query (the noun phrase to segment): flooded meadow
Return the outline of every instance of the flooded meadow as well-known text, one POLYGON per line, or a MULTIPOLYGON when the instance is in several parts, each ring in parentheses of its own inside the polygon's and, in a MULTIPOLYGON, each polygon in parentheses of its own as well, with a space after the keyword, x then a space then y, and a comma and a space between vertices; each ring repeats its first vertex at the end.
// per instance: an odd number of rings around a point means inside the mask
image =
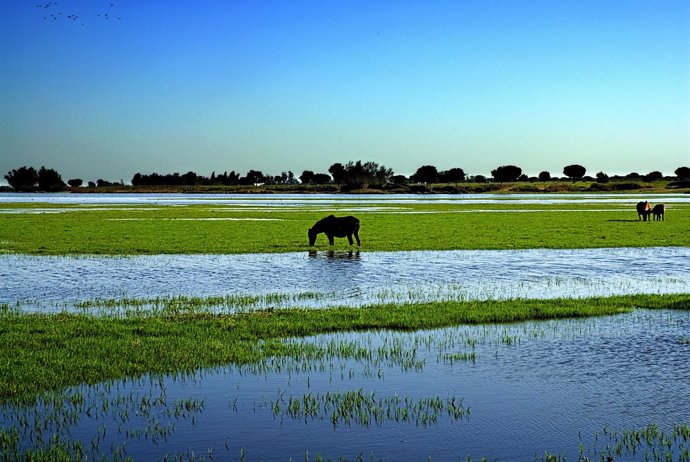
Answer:
POLYGON ((690 381, 690 317, 687 312, 638 310, 624 315, 586 319, 456 327, 428 331, 343 333, 285 340, 294 347, 292 355, 269 358, 256 364, 213 368, 186 374, 156 376, 77 387, 44 396, 35 404, 26 407, 5 405, 0 408, 3 433, 0 444, 5 452, 63 444, 92 457, 187 460, 314 460, 325 459, 361 460, 525 460, 602 460, 611 455, 618 461, 651 460, 689 460, 690 430, 686 425, 690 404, 686 386, 690 381))
MULTIPOLYGON (((421 330, 350 330, 302 337, 256 339, 241 345, 257 355, 255 360, 159 375, 144 371, 122 380, 91 380, 29 399, 0 402, 0 461, 32 456, 87 460, 511 460, 690 461, 690 393, 690 310, 637 307, 625 314, 584 318, 454 326, 421 330)), ((56 321, 69 315, 141 322, 142 337, 133 339, 131 349, 146 341, 145 320, 193 316, 227 319, 231 330, 234 316, 272 314, 298 308, 304 316, 344 306, 361 312, 368 307, 428 307, 437 302, 507 301, 511 308, 521 300, 540 300, 556 304, 560 298, 586 303, 588 298, 638 294, 667 295, 690 293, 690 247, 674 246, 559 249, 366 251, 355 247, 307 250, 301 252, 226 254, 88 255, 33 255, 0 251, 0 320, 40 315, 56 321)), ((464 201, 489 205, 516 204, 515 212, 536 203, 602 212, 629 205, 637 197, 618 195, 475 195, 422 197, 183 195, 27 195, 0 195, 0 215, 68 213, 95 210, 123 212, 112 220, 279 220, 269 210, 356 210, 373 213, 421 213, 425 210, 406 211, 405 205, 464 201), (168 211, 200 203, 223 211, 228 216, 178 217, 168 211), (168 215, 154 216, 160 206, 168 215)), ((674 195, 656 198, 686 213, 690 198, 674 195)))

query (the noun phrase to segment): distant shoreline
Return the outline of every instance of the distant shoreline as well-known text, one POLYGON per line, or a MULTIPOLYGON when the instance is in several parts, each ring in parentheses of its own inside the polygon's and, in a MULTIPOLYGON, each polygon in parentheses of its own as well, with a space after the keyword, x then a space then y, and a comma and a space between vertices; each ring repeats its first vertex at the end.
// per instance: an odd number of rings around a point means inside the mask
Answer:
MULTIPOLYGON (((157 194, 165 193, 186 194, 355 194, 471 194, 494 193, 508 194, 515 193, 533 193, 537 194, 554 193, 690 193, 690 181, 658 181, 649 183, 628 180, 603 183, 584 181, 556 181, 493 183, 421 184, 389 185, 382 189, 366 187, 358 188, 350 188, 332 184, 324 185, 242 185, 224 186, 220 185, 206 186, 199 185, 191 186, 180 186, 172 185, 150 186, 112 185, 100 187, 80 187, 48 192, 62 192, 78 194, 106 193, 157 194)), ((0 193, 11 193, 18 192, 7 186, 0 186, 0 193)), ((27 191, 31 192, 47 192, 45 191, 27 191)))

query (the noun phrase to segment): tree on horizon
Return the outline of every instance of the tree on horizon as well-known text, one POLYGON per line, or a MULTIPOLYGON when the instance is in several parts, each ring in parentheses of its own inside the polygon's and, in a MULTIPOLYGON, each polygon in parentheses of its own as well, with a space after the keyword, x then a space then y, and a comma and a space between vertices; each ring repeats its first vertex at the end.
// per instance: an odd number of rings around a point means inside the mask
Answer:
POLYGON ((25 166, 9 171, 4 177, 10 186, 17 191, 27 192, 28 191, 34 191, 38 184, 38 172, 32 167, 25 166))
POLYGON ((644 174, 643 180, 651 184, 651 182, 660 180, 663 178, 663 174, 659 171, 653 171, 649 173, 645 175, 644 174))
POLYGON ((586 168, 580 165, 576 164, 566 166, 563 170, 563 174, 575 181, 579 180, 583 178, 586 172, 586 168))
POLYGON ((334 163, 329 167, 328 172, 332 175, 333 180, 336 184, 341 185, 345 182, 347 173, 345 168, 342 163, 334 163))
POLYGON ((460 182, 465 180, 465 171, 461 168, 453 168, 446 170, 439 173, 439 178, 441 182, 450 183, 455 183, 456 185, 460 182))
POLYGON ((597 183, 599 183, 604 184, 609 182, 609 176, 602 171, 601 171, 596 174, 596 179, 597 183))
POLYGON ((439 180, 439 173, 436 166, 429 165, 424 165, 419 167, 415 173, 410 176, 410 181, 418 183, 437 183, 439 180))
POLYGON ((265 178, 264 174, 260 171, 256 170, 249 170, 246 176, 240 179, 240 184, 247 185, 256 185, 264 182, 265 178))
POLYGON ((317 185, 323 185, 331 183, 332 179, 330 175, 326 173, 314 173, 313 183, 317 185))
POLYGON ((300 176, 299 178, 301 183, 306 185, 307 184, 313 184, 315 175, 313 171, 308 170, 304 170, 300 176))
POLYGON ((680 180, 686 180, 690 179, 690 167, 678 167, 674 172, 674 173, 678 178, 680 180))
POLYGON ((503 166, 500 166, 490 172, 495 180, 501 183, 506 182, 515 181, 521 176, 522 172, 522 168, 512 165, 507 165, 503 166))

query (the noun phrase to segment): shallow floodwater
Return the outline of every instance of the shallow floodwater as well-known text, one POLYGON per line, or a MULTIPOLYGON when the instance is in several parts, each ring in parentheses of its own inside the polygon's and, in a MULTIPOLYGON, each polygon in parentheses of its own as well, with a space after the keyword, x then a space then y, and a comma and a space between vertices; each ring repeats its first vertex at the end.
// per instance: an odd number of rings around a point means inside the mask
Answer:
POLYGON ((644 293, 690 293, 690 247, 561 250, 543 249, 504 251, 445 251, 310 253, 224 255, 168 255, 113 257, 71 257, 0 255, 0 304, 18 305, 24 309, 53 311, 73 308, 74 303, 97 300, 193 297, 260 296, 254 302, 234 307, 232 299, 223 305, 224 310, 293 306, 323 307, 337 305, 358 306, 374 303, 398 303, 451 300, 578 297, 644 293))
POLYGON ((233 205, 244 207, 301 208, 305 206, 343 204, 368 206, 376 205, 411 204, 495 204, 499 203, 530 204, 618 203, 632 205, 641 200, 649 200, 655 203, 690 203, 690 197, 686 194, 645 194, 641 193, 623 194, 586 193, 550 194, 493 194, 489 193, 475 194, 275 194, 172 194, 162 193, 104 194, 94 193, 82 194, 60 193, 0 193, 0 203, 42 203, 89 206, 112 205, 188 205, 195 204, 218 205, 233 205))
POLYGON ((479 326, 466 326, 410 333, 382 332, 327 335, 289 341, 301 346, 295 357, 272 358, 258 365, 221 367, 186 376, 151 377, 73 389, 30 408, 0 406, 0 428, 16 429, 20 448, 39 448, 56 433, 59 441, 82 441, 84 453, 149 460, 172 454, 228 460, 317 460, 317 453, 326 458, 389 460, 480 460, 541 460, 546 451, 577 461, 581 454, 598 461, 612 454, 616 461, 659 460, 687 460, 690 434, 674 436, 673 431, 690 417, 690 314, 686 311, 636 311, 626 314, 600 318, 479 326), (620 444, 631 430, 647 430, 635 450, 620 444), (662 445, 657 436, 663 433, 669 446, 662 445))

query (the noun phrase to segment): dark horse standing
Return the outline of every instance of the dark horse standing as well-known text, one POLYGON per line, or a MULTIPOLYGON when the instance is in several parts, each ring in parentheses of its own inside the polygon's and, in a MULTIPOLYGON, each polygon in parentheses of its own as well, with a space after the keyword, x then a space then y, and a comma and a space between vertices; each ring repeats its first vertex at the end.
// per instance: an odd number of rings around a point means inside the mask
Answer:
POLYGON ((644 202, 641 201, 636 204, 636 208, 638 215, 638 220, 648 221, 649 217, 649 216, 652 212, 651 207, 648 201, 644 201, 644 202))
POLYGON ((334 237, 347 237, 350 245, 353 245, 353 234, 359 247, 361 245, 358 233, 360 225, 359 219, 353 216, 337 217, 330 215, 329 216, 315 223, 313 227, 308 230, 309 245, 313 246, 319 233, 325 233, 328 238, 330 245, 334 245, 334 237))

